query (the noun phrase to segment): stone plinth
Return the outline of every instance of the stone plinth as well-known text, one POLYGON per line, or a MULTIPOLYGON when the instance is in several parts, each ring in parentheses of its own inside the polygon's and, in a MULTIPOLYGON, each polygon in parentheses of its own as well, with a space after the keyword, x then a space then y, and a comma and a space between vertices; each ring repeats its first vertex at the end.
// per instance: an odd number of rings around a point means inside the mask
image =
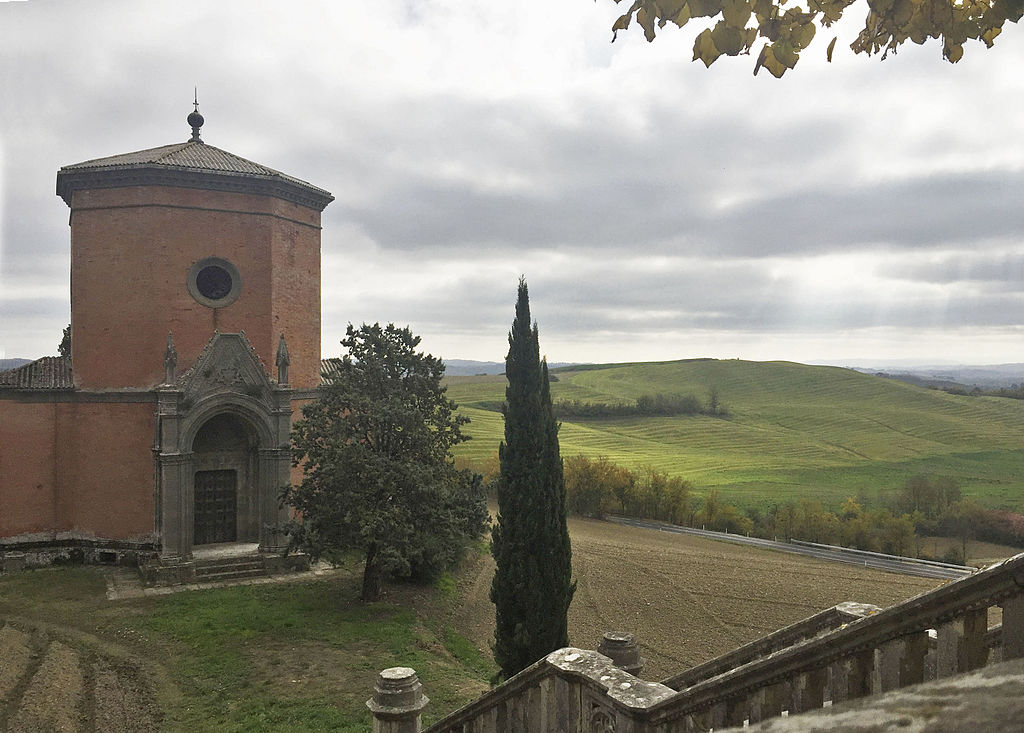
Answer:
POLYGON ((394 667, 383 670, 379 675, 374 690, 374 696, 365 703, 374 716, 373 733, 421 733, 421 713, 430 700, 423 694, 423 688, 414 670, 407 667, 394 667))
POLYGON ((597 650, 601 654, 611 659, 615 666, 639 678, 646 664, 646 659, 641 657, 638 645, 633 634, 613 631, 605 633, 597 650))

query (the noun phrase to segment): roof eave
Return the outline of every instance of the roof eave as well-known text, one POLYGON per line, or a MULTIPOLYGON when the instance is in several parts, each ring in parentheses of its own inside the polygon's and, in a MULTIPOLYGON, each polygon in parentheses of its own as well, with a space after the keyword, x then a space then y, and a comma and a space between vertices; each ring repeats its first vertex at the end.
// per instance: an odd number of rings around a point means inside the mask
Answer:
POLYGON ((71 207, 73 192, 80 190, 156 185, 272 196, 322 212, 334 198, 329 192, 305 183, 279 176, 268 176, 176 166, 144 164, 127 166, 101 166, 86 168, 66 167, 57 172, 56 193, 71 207))

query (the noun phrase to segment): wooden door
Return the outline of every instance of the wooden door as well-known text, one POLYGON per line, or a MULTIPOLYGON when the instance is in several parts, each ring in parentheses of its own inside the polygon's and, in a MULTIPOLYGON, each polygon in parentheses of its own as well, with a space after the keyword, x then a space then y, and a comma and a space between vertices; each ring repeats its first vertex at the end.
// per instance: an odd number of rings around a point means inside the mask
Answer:
POLYGON ((194 544, 199 545, 236 541, 237 535, 236 519, 237 513, 237 472, 233 470, 210 470, 195 472, 194 544))

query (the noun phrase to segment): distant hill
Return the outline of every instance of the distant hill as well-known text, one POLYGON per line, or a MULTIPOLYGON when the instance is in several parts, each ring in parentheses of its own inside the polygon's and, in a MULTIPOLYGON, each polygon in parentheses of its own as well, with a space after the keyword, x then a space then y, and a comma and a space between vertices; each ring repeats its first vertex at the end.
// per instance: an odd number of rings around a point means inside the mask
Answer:
POLYGON ((17 368, 32 361, 31 359, 13 358, 7 358, 3 359, 0 359, 0 371, 4 371, 17 368))
MULTIPOLYGON (((782 498, 813 497, 836 506, 847 496, 876 496, 878 491, 896 488, 914 473, 928 473, 956 478, 967 493, 989 505, 1024 510, 1024 401, 950 394, 838 367, 810 366, 787 362, 752 362, 736 360, 700 360, 675 362, 599 365, 559 371, 551 390, 554 400, 620 404, 651 394, 693 395, 705 402, 713 386, 729 417, 694 416, 563 419, 560 435, 562 455, 604 455, 631 468, 648 465, 692 481, 702 493, 717 487, 730 501, 763 507, 782 498)), ((448 378, 448 394, 472 420, 465 430, 474 439, 457 447, 457 455, 480 461, 496 450, 504 426, 498 408, 504 396, 505 379, 492 376, 448 378)))
POLYGON ((1024 362, 996 365, 888 365, 880 364, 874 367, 864 366, 851 367, 858 371, 940 388, 957 387, 970 389, 974 387, 986 389, 1010 388, 1024 383, 1024 362))
MULTIPOLYGON (((456 359, 445 359, 446 375, 451 376, 474 376, 503 374, 505 369, 505 362, 491 362, 456 359)), ((552 363, 548 365, 550 369, 576 365, 570 363, 552 363)))

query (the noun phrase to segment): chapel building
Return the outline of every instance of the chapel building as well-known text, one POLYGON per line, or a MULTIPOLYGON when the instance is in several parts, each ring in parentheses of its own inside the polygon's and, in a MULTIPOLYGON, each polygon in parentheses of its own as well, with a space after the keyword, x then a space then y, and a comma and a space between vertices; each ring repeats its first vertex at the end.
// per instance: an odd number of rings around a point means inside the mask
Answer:
POLYGON ((289 514, 279 504, 280 489, 292 479, 289 431, 304 402, 315 397, 320 378, 320 276, 321 212, 334 197, 327 191, 205 143, 199 136, 204 120, 197 106, 187 119, 193 133, 188 141, 64 166, 57 174, 56 193, 71 207, 71 357, 46 357, 0 375, 0 553, 21 551, 46 560, 67 554, 92 561, 120 561, 157 553, 163 562, 189 561, 194 547, 222 543, 258 543, 261 552, 279 551, 287 541, 279 529, 289 514))

